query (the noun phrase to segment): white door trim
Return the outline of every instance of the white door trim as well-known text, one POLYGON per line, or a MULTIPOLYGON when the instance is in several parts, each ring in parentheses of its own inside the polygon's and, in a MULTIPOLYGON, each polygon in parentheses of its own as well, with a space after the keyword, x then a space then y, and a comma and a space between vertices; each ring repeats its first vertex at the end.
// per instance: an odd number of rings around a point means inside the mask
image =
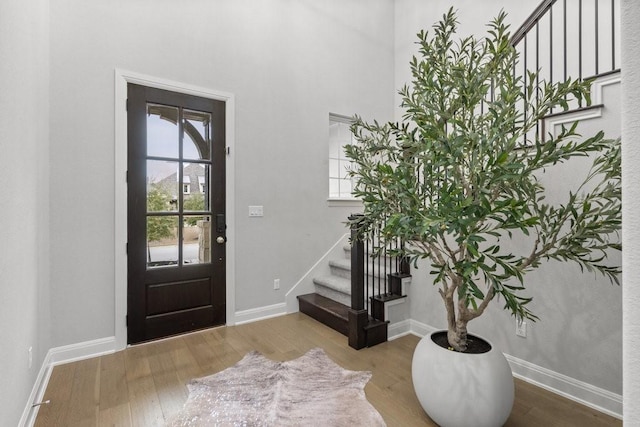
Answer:
POLYGON ((233 94, 120 69, 115 69, 115 188, 115 225, 114 248, 115 280, 115 342, 116 350, 124 349, 127 344, 126 316, 127 312, 127 256, 126 252, 127 234, 127 185, 126 181, 127 161, 127 113, 126 108, 127 84, 131 83, 202 97, 224 101, 226 105, 226 144, 228 148, 226 167, 226 219, 227 223, 226 264, 226 325, 235 325, 235 274, 234 179, 235 174, 234 159, 235 115, 235 98, 233 94))

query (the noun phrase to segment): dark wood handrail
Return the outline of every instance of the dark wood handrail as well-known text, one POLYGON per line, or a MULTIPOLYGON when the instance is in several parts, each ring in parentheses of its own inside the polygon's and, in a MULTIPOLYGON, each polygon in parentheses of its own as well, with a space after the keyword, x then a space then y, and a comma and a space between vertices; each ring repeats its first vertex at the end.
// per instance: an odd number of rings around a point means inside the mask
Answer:
POLYGON ((540 4, 518 29, 513 35, 511 39, 511 44, 515 46, 522 40, 525 36, 536 24, 545 13, 555 4, 557 0, 543 0, 540 4))

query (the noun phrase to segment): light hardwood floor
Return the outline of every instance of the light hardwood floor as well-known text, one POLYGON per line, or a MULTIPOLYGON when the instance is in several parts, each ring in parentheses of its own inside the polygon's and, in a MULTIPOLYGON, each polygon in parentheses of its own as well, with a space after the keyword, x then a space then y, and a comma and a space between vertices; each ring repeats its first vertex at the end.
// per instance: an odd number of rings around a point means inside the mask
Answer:
MULTIPOLYGON (((388 426, 431 426, 435 425, 422 410, 413 391, 410 370, 412 353, 419 339, 411 335, 359 351, 350 348, 345 337, 303 314, 297 313, 239 326, 217 328, 146 344, 131 347, 113 354, 54 367, 44 398, 52 400, 50 404, 40 408, 35 426, 161 426, 165 418, 181 409, 187 397, 186 384, 190 379, 212 374, 236 363, 249 351, 256 350, 274 360, 289 360, 302 355, 311 348, 320 347, 337 363, 346 369, 372 371, 373 375, 365 390, 368 399, 382 415, 388 426)), ((516 379, 516 397, 514 407, 506 426, 622 426, 621 421, 516 379)))

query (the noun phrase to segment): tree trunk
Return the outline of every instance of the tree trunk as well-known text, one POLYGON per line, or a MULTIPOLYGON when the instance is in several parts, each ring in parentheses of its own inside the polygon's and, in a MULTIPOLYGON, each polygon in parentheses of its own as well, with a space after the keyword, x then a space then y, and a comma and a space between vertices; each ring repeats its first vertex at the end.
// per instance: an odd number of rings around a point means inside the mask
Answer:
POLYGON ((449 344, 453 349, 457 351, 462 352, 466 351, 467 347, 467 321, 462 320, 458 319, 452 327, 450 326, 448 330, 447 336, 449 344))
POLYGON ((458 313, 456 313, 455 305, 455 288, 450 288, 448 293, 443 296, 447 313, 447 317, 448 329, 447 336, 449 344, 455 351, 464 352, 467 348, 467 325, 468 321, 464 315, 460 311, 460 304, 458 313))

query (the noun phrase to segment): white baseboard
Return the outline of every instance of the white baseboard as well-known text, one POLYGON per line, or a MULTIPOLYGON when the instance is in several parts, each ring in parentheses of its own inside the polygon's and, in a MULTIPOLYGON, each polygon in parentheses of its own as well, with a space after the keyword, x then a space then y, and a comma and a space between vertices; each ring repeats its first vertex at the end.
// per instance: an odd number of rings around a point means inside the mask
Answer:
POLYGON ((582 404, 619 419, 622 419, 623 408, 621 395, 603 389, 550 370, 536 365, 521 359, 505 354, 515 377, 582 404))
POLYGON ((42 364, 19 423, 20 427, 31 427, 35 422, 39 408, 39 406, 33 407, 34 403, 41 402, 43 398, 54 366, 108 354, 113 353, 116 347, 115 336, 70 345, 53 348, 48 351, 42 364))
POLYGON ((29 427, 34 425, 38 412, 39 406, 33 407, 33 403, 41 402, 43 398, 53 368, 48 361, 49 352, 42 364, 31 392, 21 418, 18 425, 20 427, 29 427))
POLYGON ((391 341, 411 333, 411 320, 404 320, 403 321, 397 322, 389 325, 388 330, 388 340, 391 341))
POLYGON ((48 351, 47 357, 52 366, 86 359, 112 353, 116 351, 116 341, 115 337, 108 337, 99 339, 54 348, 48 351))
POLYGON ((287 310, 286 303, 280 303, 278 304, 240 311, 235 312, 235 325, 238 325, 266 319, 287 314, 287 310))
MULTIPOLYGON (((537 386, 619 419, 622 419, 622 396, 620 395, 539 366, 521 359, 505 354, 511 368, 514 377, 530 383, 537 386)), ((438 329, 410 319, 410 333, 423 337, 438 329)))
POLYGON ((411 333, 412 333, 422 338, 423 337, 430 334, 435 331, 439 329, 423 323, 414 320, 410 320, 411 328, 411 333))

